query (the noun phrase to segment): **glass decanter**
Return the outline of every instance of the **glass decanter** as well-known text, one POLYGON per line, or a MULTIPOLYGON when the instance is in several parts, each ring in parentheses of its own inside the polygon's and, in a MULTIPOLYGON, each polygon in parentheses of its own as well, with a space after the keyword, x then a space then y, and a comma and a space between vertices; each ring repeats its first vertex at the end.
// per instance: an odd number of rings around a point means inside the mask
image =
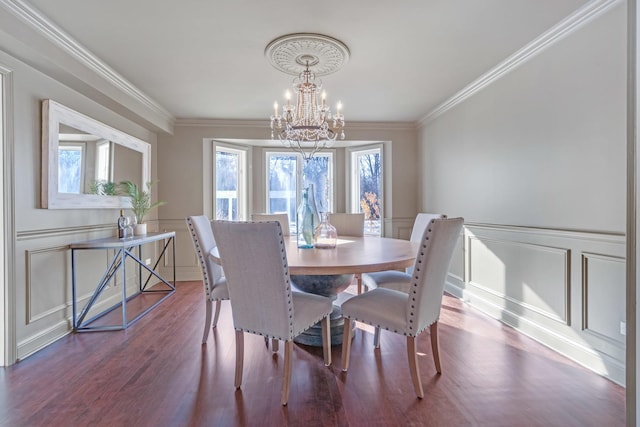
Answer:
POLYGON ((324 211, 321 215, 321 222, 316 228, 314 232, 314 247, 319 248, 326 249, 335 248, 337 243, 337 231, 335 227, 329 223, 329 213, 324 211))

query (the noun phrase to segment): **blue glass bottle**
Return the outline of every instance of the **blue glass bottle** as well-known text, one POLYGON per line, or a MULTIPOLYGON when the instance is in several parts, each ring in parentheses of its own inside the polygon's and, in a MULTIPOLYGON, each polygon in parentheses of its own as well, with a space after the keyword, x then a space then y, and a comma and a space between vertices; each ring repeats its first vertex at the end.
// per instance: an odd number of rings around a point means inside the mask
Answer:
POLYGON ((298 248, 313 248, 313 238, 315 225, 313 211, 309 201, 309 189, 305 188, 302 193, 302 200, 297 209, 296 221, 297 241, 298 248))

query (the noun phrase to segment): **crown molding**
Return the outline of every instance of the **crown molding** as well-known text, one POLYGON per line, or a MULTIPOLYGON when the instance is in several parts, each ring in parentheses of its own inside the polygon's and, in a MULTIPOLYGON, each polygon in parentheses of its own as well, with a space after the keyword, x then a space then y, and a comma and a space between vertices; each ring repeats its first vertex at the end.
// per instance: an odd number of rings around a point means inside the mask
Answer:
POLYGON ((174 127, 213 127, 236 128, 260 128, 269 129, 270 124, 268 120, 253 120, 231 119, 207 119, 185 118, 179 118, 175 120, 174 127))
POLYGON ((528 44, 468 85, 438 106, 418 121, 418 127, 422 127, 444 113, 453 108, 514 69, 545 49, 551 46, 561 39, 570 34, 622 1, 623 0, 593 0, 577 10, 528 44))
POLYGON ((61 49, 75 60, 90 70, 114 88, 165 122, 172 124, 176 119, 171 113, 136 87, 130 82, 87 49, 34 8, 22 0, 0 0, 0 5, 34 30, 40 35, 61 49))
MULTIPOLYGON (((251 120, 229 119, 198 119, 183 118, 175 120, 174 127, 200 127, 253 128, 257 128, 270 129, 270 124, 268 120, 251 120)), ((417 130, 417 125, 413 122, 349 122, 345 127, 346 132, 348 129, 357 130, 417 130)))

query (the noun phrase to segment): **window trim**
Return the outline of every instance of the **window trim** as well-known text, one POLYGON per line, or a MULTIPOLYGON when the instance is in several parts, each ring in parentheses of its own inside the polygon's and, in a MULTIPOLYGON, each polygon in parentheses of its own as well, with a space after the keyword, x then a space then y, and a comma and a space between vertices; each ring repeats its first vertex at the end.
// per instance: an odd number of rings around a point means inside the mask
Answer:
MULTIPOLYGON (((267 148, 264 150, 263 163, 264 166, 263 177, 264 186, 262 190, 264 197, 264 212, 269 212, 269 161, 271 153, 282 154, 286 154, 295 156, 297 160, 296 171, 296 205, 300 204, 303 182, 303 178, 304 160, 302 155, 294 150, 283 148, 267 148)), ((333 149, 325 149, 320 152, 316 153, 316 156, 324 156, 331 157, 329 172, 330 178, 330 185, 331 205, 327 211, 334 212, 336 205, 336 176, 337 150, 333 149)))
POLYGON ((385 194, 385 159, 384 152, 385 144, 381 142, 359 146, 345 147, 345 200, 346 212, 351 213, 360 212, 355 208, 359 207, 359 200, 355 201, 353 196, 356 191, 356 183, 353 177, 355 167, 354 163, 355 155, 357 154, 375 150, 379 150, 382 169, 380 173, 381 193, 382 199, 380 221, 380 237, 384 237, 384 221, 386 197, 385 194))
POLYGON ((218 151, 222 151, 239 154, 238 176, 239 174, 238 182, 239 186, 238 193, 238 220, 244 221, 248 219, 251 204, 250 175, 251 148, 247 146, 237 145, 215 140, 211 140, 211 153, 210 157, 212 165, 210 182, 211 184, 211 202, 204 205, 209 206, 211 210, 209 213, 205 212, 210 218, 215 219, 217 210, 216 202, 217 204, 216 165, 216 157, 218 151))

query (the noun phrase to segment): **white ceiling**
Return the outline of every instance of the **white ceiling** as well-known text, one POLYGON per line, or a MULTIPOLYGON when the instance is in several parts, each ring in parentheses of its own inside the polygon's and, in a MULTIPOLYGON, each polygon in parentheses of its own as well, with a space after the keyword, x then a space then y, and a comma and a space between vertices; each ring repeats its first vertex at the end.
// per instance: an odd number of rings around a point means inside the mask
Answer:
POLYGON ((309 1, 187 0, 24 0, 47 18, 176 118, 201 119, 266 119, 271 114, 273 102, 281 99, 292 77, 275 70, 264 56, 264 48, 273 39, 288 33, 311 32, 325 34, 340 40, 350 48, 350 61, 337 73, 322 78, 331 104, 341 99, 347 121, 416 122, 457 92, 590 1, 582 0, 405 0, 400 1, 342 0, 309 1))

